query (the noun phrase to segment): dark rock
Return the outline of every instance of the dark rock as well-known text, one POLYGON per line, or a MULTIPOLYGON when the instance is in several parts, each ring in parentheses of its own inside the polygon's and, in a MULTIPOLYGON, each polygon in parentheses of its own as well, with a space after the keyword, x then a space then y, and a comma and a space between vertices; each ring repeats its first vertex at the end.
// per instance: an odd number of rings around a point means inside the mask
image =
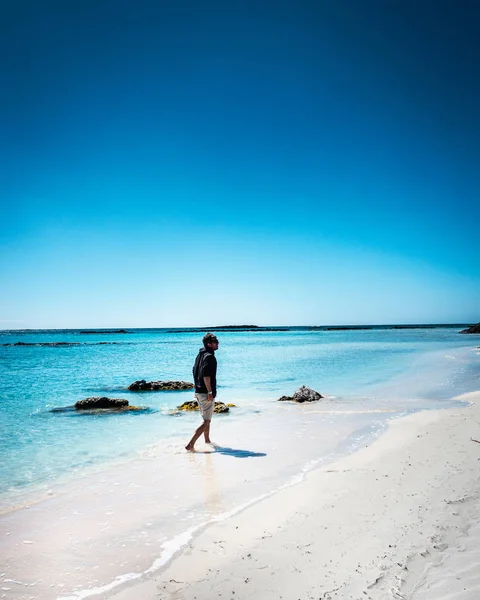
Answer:
POLYGON ((293 399, 294 402, 300 402, 298 403, 316 401, 321 399, 324 397, 320 393, 305 386, 301 386, 294 394, 293 399))
POLYGON ((80 401, 76 402, 74 406, 76 410, 103 409, 115 409, 124 408, 129 406, 128 400, 111 398, 105 397, 91 397, 80 401))
POLYGON ((194 411, 199 410, 198 402, 195 400, 191 401, 187 401, 183 403, 177 407, 179 410, 188 411, 194 411))
POLYGON ((162 381, 146 382, 146 380, 138 380, 127 387, 131 391, 148 391, 171 390, 185 390, 194 388, 194 384, 189 382, 181 381, 162 381))
POLYGON ((291 401, 299 403, 316 401, 322 399, 323 397, 321 394, 305 386, 301 386, 294 394, 293 397, 287 396, 282 396, 278 401, 291 401))
POLYGON ((477 324, 470 327, 464 330, 460 331, 460 333, 465 334, 479 334, 480 332, 480 323, 477 323, 477 324))
MULTIPOLYGON (((181 411, 195 411, 199 410, 198 402, 195 400, 191 401, 186 401, 181 405, 176 408, 181 411)), ((228 406, 222 402, 215 401, 214 408, 214 413, 218 414, 223 413, 229 413, 229 406, 235 406, 231 405, 228 406)))

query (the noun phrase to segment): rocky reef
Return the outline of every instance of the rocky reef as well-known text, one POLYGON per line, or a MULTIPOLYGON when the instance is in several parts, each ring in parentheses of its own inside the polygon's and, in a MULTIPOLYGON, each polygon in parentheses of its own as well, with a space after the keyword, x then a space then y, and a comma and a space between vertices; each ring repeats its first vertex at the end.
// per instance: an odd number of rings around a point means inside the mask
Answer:
POLYGON ((460 331, 460 333, 465 334, 480 334, 480 323, 478 323, 464 330, 460 331))
MULTIPOLYGON (((177 407, 179 411, 198 411, 199 407, 197 401, 193 400, 194 401, 186 401, 181 405, 177 407)), ((236 405, 230 404, 226 404, 222 402, 215 401, 214 406, 214 413, 218 414, 225 413, 229 413, 229 407, 233 407, 236 405)))
POLYGON ((103 409, 115 409, 124 408, 129 406, 129 400, 104 397, 90 397, 76 402, 74 406, 76 410, 103 409))
POLYGON ((0 346, 28 346, 57 347, 64 347, 86 345, 106 345, 117 344, 117 342, 96 342, 92 343, 68 342, 40 342, 36 343, 30 342, 17 342, 15 343, 10 343, 0 344, 0 346))
POLYGON ((310 402, 316 401, 325 398, 320 393, 312 389, 305 386, 301 386, 294 394, 293 396, 282 396, 278 401, 291 401, 299 403, 310 402))
POLYGON ((65 407, 57 407, 50 410, 50 412, 57 413, 72 412, 77 412, 89 414, 94 413, 125 412, 132 411, 151 412, 150 408, 143 406, 131 406, 127 400, 114 398, 102 397, 90 397, 76 402, 74 405, 65 407))
POLYGON ((148 382, 145 380, 139 380, 134 382, 128 386, 128 390, 133 391, 150 391, 173 390, 185 390, 194 388, 194 384, 189 382, 181 381, 156 381, 148 382))

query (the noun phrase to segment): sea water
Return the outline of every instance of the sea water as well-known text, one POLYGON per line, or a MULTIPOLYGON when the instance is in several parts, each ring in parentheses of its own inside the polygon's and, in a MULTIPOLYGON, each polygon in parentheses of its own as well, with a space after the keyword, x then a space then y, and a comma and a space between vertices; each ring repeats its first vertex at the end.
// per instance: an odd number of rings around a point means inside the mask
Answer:
POLYGON ((0 420, 1 431, 0 494, 4 526, 10 535, 4 551, 9 556, 8 575, 36 588, 36 598, 86 598, 159 569, 190 537, 208 525, 277 490, 296 483, 312 468, 372 441, 391 419, 415 410, 452 406, 455 395, 478 389, 480 363, 474 337, 459 334, 459 327, 396 329, 386 327, 362 330, 332 331, 302 328, 279 331, 218 331, 218 399, 236 405, 228 415, 215 415, 212 424, 213 448, 198 442, 199 453, 187 454, 183 448, 199 422, 198 414, 176 412, 176 407, 193 396, 192 392, 131 392, 126 389, 134 380, 191 380, 191 369, 204 332, 175 330, 131 330, 127 333, 82 333, 78 331, 30 331, 0 332, 0 420), (141 412, 84 414, 73 411, 51 411, 90 396, 123 398, 148 410, 141 412), (303 384, 327 397, 320 402, 306 405, 278 402, 278 397, 291 394, 303 384), (75 559, 65 550, 75 546, 75 559), (44 571, 53 572, 50 583, 44 571), (28 564, 28 577, 21 577, 28 564), (42 560, 35 550, 42 548, 42 560))
MULTIPOLYGON (((45 331, 0 331, 0 416, 1 436, 0 489, 4 494, 36 484, 42 485, 80 469, 133 453, 159 440, 178 437, 188 442, 194 420, 191 415, 172 416, 172 409, 192 397, 192 391, 137 393, 127 391, 128 385, 136 380, 192 380, 192 365, 203 334, 199 332, 168 332, 164 330, 133 330, 126 334, 82 334, 78 331, 49 330, 45 331), (151 411, 137 413, 88 415, 71 412, 50 412, 53 408, 71 406, 77 401, 90 396, 105 396, 128 399, 129 404, 147 406, 151 411), (8 346, 20 342, 26 344, 65 343, 73 345, 44 346, 40 345, 8 346)), ((468 378, 455 361, 436 356, 455 348, 470 347, 468 338, 451 328, 428 329, 382 329, 343 331, 294 330, 271 332, 219 332, 220 346, 218 353, 219 400, 238 404, 238 410, 231 409, 228 420, 241 422, 247 413, 261 413, 268 428, 268 414, 273 402, 283 395, 292 395, 299 386, 306 385, 340 401, 364 401, 375 407, 376 388, 402 374, 413 373, 421 358, 429 354, 442 362, 437 378, 426 382, 430 395, 443 401, 468 388, 468 378)), ((381 397, 385 403, 409 396, 403 385, 381 397)), ((433 398, 414 402, 410 408, 430 407, 433 398)), ((434 363, 424 368, 440 366, 434 363)))

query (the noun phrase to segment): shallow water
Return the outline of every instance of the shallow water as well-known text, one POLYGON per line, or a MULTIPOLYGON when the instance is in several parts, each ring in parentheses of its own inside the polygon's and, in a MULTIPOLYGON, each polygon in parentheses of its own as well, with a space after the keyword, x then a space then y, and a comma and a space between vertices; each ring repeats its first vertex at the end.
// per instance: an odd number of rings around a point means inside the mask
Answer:
MULTIPOLYGON (((190 415, 171 416, 172 409, 192 396, 191 392, 132 393, 125 389, 136 379, 174 379, 191 380, 191 368, 202 333, 167 333, 161 330, 134 330, 130 334, 83 335, 75 331, 0 332, 0 344, 68 342, 81 345, 67 346, 0 346, 0 425, 3 433, 0 450, 8 459, 0 463, 0 488, 5 494, 33 485, 48 486, 53 482, 87 467, 97 467, 114 457, 128 457, 142 448, 159 440, 189 435, 195 418, 190 415), (149 406, 149 413, 105 414, 50 413, 51 408, 72 405, 78 400, 93 395, 127 398, 131 404, 149 406)), ((435 364, 427 357, 423 366, 418 363, 427 352, 440 352, 441 368, 426 385, 436 398, 447 399, 468 387, 467 375, 441 356, 444 349, 466 347, 470 339, 450 328, 410 330, 243 332, 220 332, 219 365, 219 400, 238 404, 239 409, 230 411, 229 420, 243 420, 249 413, 268 413, 272 402, 282 395, 290 395, 302 384, 312 387, 325 395, 365 402, 373 407, 377 399, 376 389, 381 387, 382 403, 397 399, 399 388, 393 388, 387 393, 388 383, 397 377, 420 370, 419 383, 425 383, 425 370, 435 370, 435 364)), ((422 398, 423 404, 429 405, 431 399, 422 398)))
POLYGON ((197 414, 170 414, 176 406, 193 395, 189 392, 130 393, 125 389, 134 379, 191 379, 191 368, 202 334, 137 331, 127 335, 84 335, 74 332, 2 333, 0 343, 70 341, 83 343, 79 346, 0 346, 2 428, 2 455, 8 458, 0 464, 4 513, 1 524, 9 535, 2 543, 1 554, 8 557, 7 577, 21 582, 13 598, 34 587, 33 597, 47 600, 60 597, 83 598, 159 568, 193 535, 213 520, 218 520, 276 490, 299 481, 309 470, 372 441, 385 427, 388 419, 419 409, 451 406, 454 395, 478 388, 479 358, 474 339, 449 328, 409 330, 246 332, 219 332, 219 399, 237 404, 228 415, 215 416, 211 426, 216 448, 199 444, 197 454, 186 454, 183 447, 200 420, 197 414), (150 406, 152 412, 91 415, 49 412, 52 407, 67 406, 84 397, 101 394, 129 399, 130 403, 150 406), (281 395, 293 393, 303 383, 328 396, 318 404, 302 405, 276 402, 281 395))

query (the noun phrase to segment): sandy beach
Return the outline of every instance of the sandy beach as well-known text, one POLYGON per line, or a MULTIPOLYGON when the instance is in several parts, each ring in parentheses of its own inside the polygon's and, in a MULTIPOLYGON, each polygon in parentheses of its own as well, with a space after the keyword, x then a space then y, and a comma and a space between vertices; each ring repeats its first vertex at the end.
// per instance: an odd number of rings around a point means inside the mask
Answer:
POLYGON ((392 421, 386 433, 368 447, 308 474, 304 481, 268 497, 227 520, 212 525, 195 538, 153 579, 137 583, 129 588, 101 596, 113 600, 212 599, 309 599, 358 598, 436 599, 477 599, 480 595, 480 479, 478 475, 480 455, 480 432, 480 392, 457 398, 471 403, 468 407, 420 412, 392 421))

